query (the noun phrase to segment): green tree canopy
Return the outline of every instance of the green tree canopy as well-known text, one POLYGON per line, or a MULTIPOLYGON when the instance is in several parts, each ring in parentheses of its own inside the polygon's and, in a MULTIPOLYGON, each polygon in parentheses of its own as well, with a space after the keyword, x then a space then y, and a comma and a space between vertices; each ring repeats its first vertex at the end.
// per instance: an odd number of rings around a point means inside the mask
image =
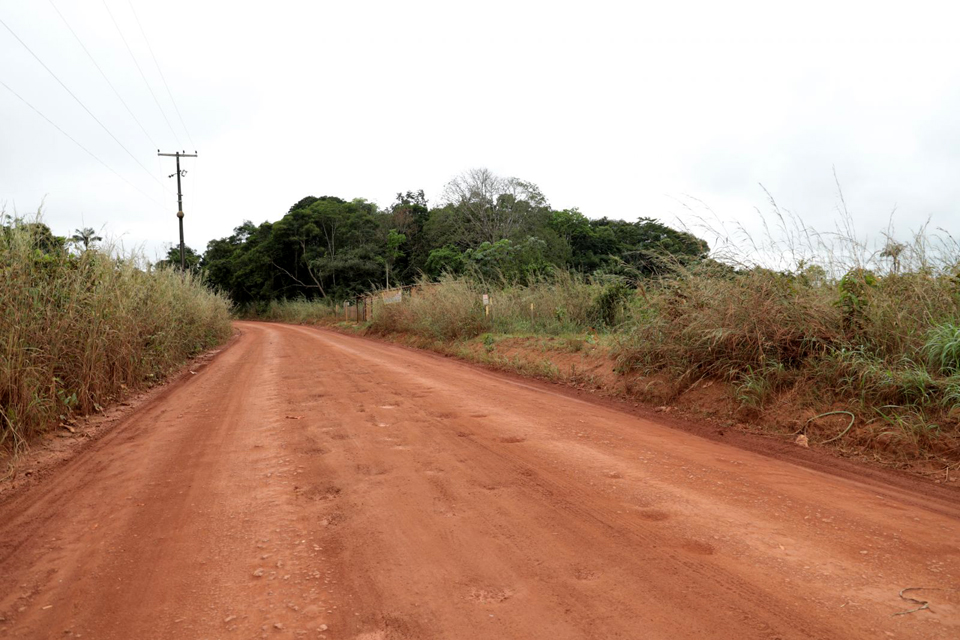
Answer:
MULTIPOLYGON (((164 259, 157 262, 155 266, 162 268, 169 268, 180 269, 181 263, 179 245, 169 248, 164 259)), ((187 271, 198 273, 200 270, 202 256, 188 246, 184 246, 184 264, 187 271)))
POLYGON ((285 297, 326 297, 339 300, 386 285, 411 284, 421 276, 437 277, 444 273, 475 274, 481 277, 522 281, 561 269, 574 269, 588 276, 614 275, 633 280, 655 275, 674 264, 701 260, 709 253, 706 243, 691 234, 671 228, 649 217, 631 221, 607 218, 591 219, 576 209, 553 210, 539 188, 529 181, 497 176, 485 168, 465 172, 449 182, 439 205, 431 208, 422 189, 398 193, 394 202, 382 209, 363 199, 346 200, 331 196, 308 196, 295 202, 279 220, 256 225, 246 220, 230 236, 209 242, 201 263, 209 282, 226 291, 238 304, 261 303, 285 297))

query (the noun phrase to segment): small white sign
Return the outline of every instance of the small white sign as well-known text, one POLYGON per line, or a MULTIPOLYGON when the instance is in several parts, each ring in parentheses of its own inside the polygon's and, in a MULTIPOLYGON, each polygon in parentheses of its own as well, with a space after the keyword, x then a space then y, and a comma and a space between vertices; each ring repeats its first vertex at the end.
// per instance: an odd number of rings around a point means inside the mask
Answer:
POLYGON ((482 299, 484 307, 485 306, 489 306, 489 295, 487 294, 483 294, 482 299))

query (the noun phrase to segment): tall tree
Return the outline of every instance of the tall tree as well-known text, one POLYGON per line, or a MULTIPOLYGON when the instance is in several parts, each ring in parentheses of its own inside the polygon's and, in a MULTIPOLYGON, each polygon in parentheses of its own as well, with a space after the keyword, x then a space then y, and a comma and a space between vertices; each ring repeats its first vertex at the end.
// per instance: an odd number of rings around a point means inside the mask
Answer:
POLYGON ((425 270, 431 247, 425 230, 430 217, 428 202, 423 190, 398 193, 395 201, 385 212, 387 218, 384 222, 386 230, 393 229, 405 236, 404 251, 396 258, 391 270, 394 277, 404 281, 413 281, 425 270))
POLYGON ((498 177, 486 168, 470 170, 456 177, 447 184, 444 190, 444 201, 451 205, 458 216, 464 241, 473 247, 483 242, 495 242, 501 239, 515 238, 543 221, 549 210, 547 200, 535 184, 514 178, 498 177))
POLYGON ((400 246, 406 241, 406 235, 397 231, 396 229, 390 229, 387 236, 386 249, 383 259, 386 270, 386 288, 390 289, 390 279, 391 269, 398 258, 403 256, 404 252, 400 250, 400 246))

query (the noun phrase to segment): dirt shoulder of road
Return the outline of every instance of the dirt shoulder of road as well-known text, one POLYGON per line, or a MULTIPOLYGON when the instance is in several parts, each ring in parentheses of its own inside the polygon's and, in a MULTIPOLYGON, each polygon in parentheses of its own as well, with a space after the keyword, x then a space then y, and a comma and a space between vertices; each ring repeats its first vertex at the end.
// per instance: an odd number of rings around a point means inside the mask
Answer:
POLYGON ((161 401, 208 365, 237 340, 240 334, 236 332, 225 344, 194 357, 179 369, 149 388, 134 392, 94 414, 73 416, 59 427, 46 432, 28 444, 28 448, 14 457, 8 452, 0 452, 0 506, 42 481, 63 465, 93 445, 143 408, 161 401))
POLYGON ((594 337, 510 336, 487 334, 473 339, 449 343, 407 334, 373 334, 358 325, 341 322, 322 322, 315 325, 341 332, 456 358, 486 368, 542 383, 623 411, 701 436, 846 477, 872 479, 955 495, 960 488, 960 466, 957 461, 930 454, 906 453, 871 440, 873 425, 858 423, 844 436, 827 445, 817 444, 843 432, 850 420, 846 413, 836 413, 810 421, 828 411, 848 409, 840 405, 829 408, 804 406, 794 394, 786 393, 761 411, 741 408, 730 385, 716 380, 702 380, 680 387, 668 376, 646 376, 636 372, 620 373, 608 347, 594 337), (798 441, 798 431, 808 436, 798 441))

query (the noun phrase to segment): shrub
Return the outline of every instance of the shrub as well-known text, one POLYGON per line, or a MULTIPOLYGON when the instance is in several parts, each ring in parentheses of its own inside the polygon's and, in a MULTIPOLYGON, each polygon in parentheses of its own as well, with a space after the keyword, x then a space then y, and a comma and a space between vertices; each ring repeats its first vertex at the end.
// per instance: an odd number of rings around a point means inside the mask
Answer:
POLYGON ((868 303, 868 293, 870 289, 877 286, 877 280, 873 272, 860 268, 849 270, 841 279, 838 285, 839 295, 837 304, 842 311, 842 323, 845 331, 860 331, 863 327, 863 316, 868 303))
POLYGON ((777 362, 789 369, 813 355, 824 352, 838 337, 839 317, 828 290, 807 285, 793 277, 764 269, 755 268, 738 274, 720 273, 713 269, 683 270, 647 291, 644 313, 627 326, 628 333, 622 339, 619 356, 623 365, 656 370, 667 369, 695 375, 713 375, 733 380, 777 362))
POLYGON ((628 302, 634 294, 634 289, 623 282, 618 280, 610 283, 603 287, 594 298, 591 313, 597 323, 609 327, 613 327, 619 323, 628 302))

